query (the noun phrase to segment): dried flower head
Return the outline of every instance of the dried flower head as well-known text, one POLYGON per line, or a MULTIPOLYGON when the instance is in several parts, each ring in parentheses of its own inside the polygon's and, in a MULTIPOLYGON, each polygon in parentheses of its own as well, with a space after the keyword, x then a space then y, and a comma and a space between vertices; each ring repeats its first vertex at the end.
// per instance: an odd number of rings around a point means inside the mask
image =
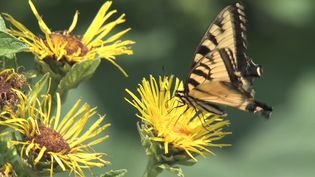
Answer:
POLYGON ((22 90, 26 84, 26 79, 24 76, 24 75, 16 73, 14 69, 5 69, 1 71, 0 72, 0 107, 3 108, 6 106, 11 107, 16 105, 18 101, 18 97, 15 91, 13 90, 22 90))
POLYGON ((12 165, 9 163, 5 163, 2 167, 1 165, 0 172, 0 177, 15 177, 17 176, 14 170, 12 165))

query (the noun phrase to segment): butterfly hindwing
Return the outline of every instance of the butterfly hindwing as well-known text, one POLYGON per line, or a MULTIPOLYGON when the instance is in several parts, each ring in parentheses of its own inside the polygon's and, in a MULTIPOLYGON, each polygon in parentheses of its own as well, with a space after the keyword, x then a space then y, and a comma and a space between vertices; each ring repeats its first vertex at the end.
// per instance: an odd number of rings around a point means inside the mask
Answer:
POLYGON ((247 96, 239 91, 239 90, 228 82, 220 81, 212 81, 210 82, 206 82, 203 84, 199 85, 189 92, 189 96, 194 98, 198 98, 204 101, 218 104, 225 105, 238 108, 242 110, 245 110, 248 101, 249 101, 247 96))
POLYGON ((237 75, 235 75, 236 67, 233 63, 232 56, 233 58, 232 52, 228 49, 219 49, 212 52, 211 51, 211 55, 205 57, 193 68, 189 77, 188 86, 189 91, 188 94, 190 97, 202 100, 206 103, 215 103, 229 106, 238 108, 242 110, 246 110, 246 106, 250 100, 250 93, 238 88, 242 84, 237 75))

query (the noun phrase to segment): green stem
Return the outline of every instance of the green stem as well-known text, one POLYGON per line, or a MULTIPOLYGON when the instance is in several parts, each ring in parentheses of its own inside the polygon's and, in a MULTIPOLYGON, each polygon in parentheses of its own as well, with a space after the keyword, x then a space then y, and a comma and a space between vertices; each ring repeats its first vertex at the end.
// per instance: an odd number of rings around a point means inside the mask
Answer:
POLYGON ((147 164, 146 169, 143 175, 143 177, 157 177, 163 170, 159 167, 159 163, 158 162, 153 156, 149 156, 149 159, 147 164))
POLYGON ((14 55, 14 58, 11 58, 3 57, 1 61, 2 61, 1 65, 2 64, 1 68, 2 66, 2 69, 8 68, 12 68, 17 69, 18 66, 17 59, 14 55))
MULTIPOLYGON (((52 78, 51 83, 51 87, 49 92, 51 96, 52 94, 53 98, 53 105, 55 105, 56 99, 56 94, 58 90, 58 86, 62 78, 52 78)), ((63 103, 65 102, 68 91, 69 90, 62 90, 60 91, 59 89, 59 93, 61 97, 61 102, 63 103)))
POLYGON ((58 85, 60 81, 60 78, 57 78, 51 77, 50 90, 49 89, 50 94, 54 96, 55 95, 58 88, 58 85))

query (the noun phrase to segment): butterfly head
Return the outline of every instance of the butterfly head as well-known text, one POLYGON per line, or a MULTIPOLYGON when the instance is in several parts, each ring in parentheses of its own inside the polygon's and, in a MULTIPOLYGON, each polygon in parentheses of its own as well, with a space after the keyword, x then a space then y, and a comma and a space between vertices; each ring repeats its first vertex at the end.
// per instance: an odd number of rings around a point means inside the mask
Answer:
POLYGON ((184 91, 180 91, 178 89, 175 93, 175 96, 179 98, 180 98, 180 100, 184 102, 184 100, 186 96, 184 91))

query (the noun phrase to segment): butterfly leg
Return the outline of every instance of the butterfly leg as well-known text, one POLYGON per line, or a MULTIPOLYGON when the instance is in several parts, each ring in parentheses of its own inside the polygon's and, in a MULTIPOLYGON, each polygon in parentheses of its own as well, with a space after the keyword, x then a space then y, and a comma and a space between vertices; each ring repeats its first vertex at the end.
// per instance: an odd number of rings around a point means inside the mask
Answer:
POLYGON ((179 115, 175 122, 174 126, 175 126, 180 118, 187 112, 190 107, 188 105, 184 104, 184 105, 181 106, 185 106, 186 105, 186 107, 184 111, 180 114, 180 117, 179 115))
MULTIPOLYGON (((181 101, 177 101, 179 102, 179 104, 171 109, 168 113, 170 113, 175 109, 182 107, 186 105, 185 102, 181 101)), ((168 107, 168 101, 172 100, 174 97, 173 97, 166 102, 166 107, 168 107)))

